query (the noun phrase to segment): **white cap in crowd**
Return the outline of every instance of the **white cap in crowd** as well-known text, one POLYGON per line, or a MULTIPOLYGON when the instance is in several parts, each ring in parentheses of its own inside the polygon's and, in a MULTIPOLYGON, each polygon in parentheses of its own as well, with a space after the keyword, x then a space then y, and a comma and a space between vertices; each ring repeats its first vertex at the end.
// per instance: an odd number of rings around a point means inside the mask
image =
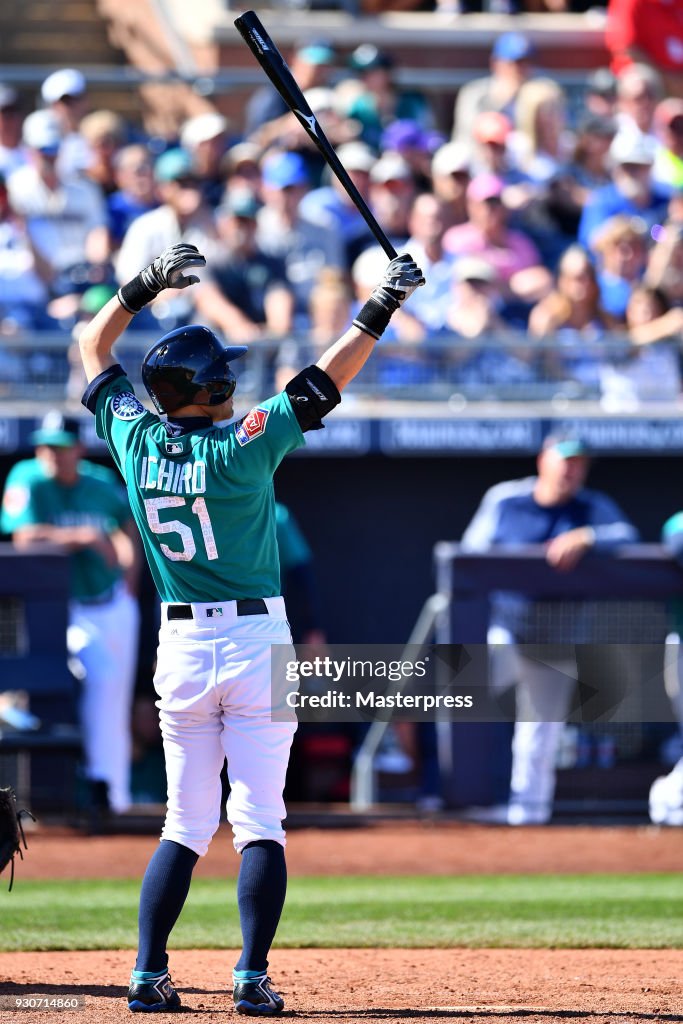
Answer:
POLYGON ((364 143, 357 141, 342 144, 337 151, 337 154, 344 167, 349 171, 361 171, 370 172, 373 168, 376 162, 376 158, 370 148, 364 143))
POLYGON ((375 164, 371 171, 370 177, 372 182, 380 184, 385 184, 390 181, 397 181, 412 180, 413 176, 410 166, 406 160, 397 152, 385 152, 375 164))
POLYGON ((218 112, 210 111, 195 116, 187 120, 183 125, 180 136, 181 147, 190 150, 202 143, 216 138, 227 131, 229 121, 218 112))
POLYGON ((482 258, 473 256, 471 257, 463 257, 457 260, 454 270, 454 280, 458 282, 474 281, 488 283, 494 283, 497 279, 497 275, 495 270, 492 265, 482 258))
POLYGON ((23 143, 30 148, 42 151, 57 151, 61 141, 61 135, 59 123, 54 113, 48 110, 39 110, 32 113, 25 119, 22 131, 23 143))
POLYGON ((335 112, 338 102, 335 93, 332 89, 321 86, 316 86, 304 91, 304 96, 312 112, 316 115, 327 112, 335 112))
POLYGON ((472 159, 470 147, 467 143, 456 141, 444 144, 436 151, 432 159, 431 168, 432 174, 439 176, 445 176, 460 172, 470 172, 472 159))
POLYGON ((41 88, 41 94, 43 101, 47 104, 51 104, 60 100, 65 96, 77 97, 83 95, 87 90, 87 83, 85 77, 79 70, 71 68, 64 68, 50 74, 44 81, 41 88))
POLYGON ((609 154, 614 165, 629 164, 652 165, 654 161, 654 145, 639 132, 626 130, 618 133, 613 140, 610 147, 609 154))
POLYGON ((360 254, 353 263, 351 274, 354 284, 361 287, 373 287, 385 272, 387 264, 387 257, 383 250, 380 246, 371 246, 360 254))

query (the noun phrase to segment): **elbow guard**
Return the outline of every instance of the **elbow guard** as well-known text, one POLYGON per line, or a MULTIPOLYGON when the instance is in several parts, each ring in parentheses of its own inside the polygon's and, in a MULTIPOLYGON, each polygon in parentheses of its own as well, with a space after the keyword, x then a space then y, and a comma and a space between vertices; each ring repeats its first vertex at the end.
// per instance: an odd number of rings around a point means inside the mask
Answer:
POLYGON ((323 427, 322 418, 341 402, 341 396, 336 386, 329 376, 318 365, 311 365, 289 381, 285 388, 298 422, 303 432, 323 427))

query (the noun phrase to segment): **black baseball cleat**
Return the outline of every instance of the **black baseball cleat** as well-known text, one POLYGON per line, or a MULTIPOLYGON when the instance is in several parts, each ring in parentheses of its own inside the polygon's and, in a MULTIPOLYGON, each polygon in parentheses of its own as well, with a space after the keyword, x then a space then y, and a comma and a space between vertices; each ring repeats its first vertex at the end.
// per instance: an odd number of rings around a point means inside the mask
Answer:
POLYGON ((172 983, 170 976, 167 972, 159 976, 146 980, 137 980, 133 971, 128 992, 128 1008, 133 1012, 165 1012, 178 1010, 181 1006, 181 1000, 172 983))
POLYGON ((237 979, 233 974, 233 998, 236 1011, 241 1014, 254 1016, 273 1015, 280 1013, 284 1007, 284 999, 271 988, 271 978, 264 974, 247 980, 237 979))

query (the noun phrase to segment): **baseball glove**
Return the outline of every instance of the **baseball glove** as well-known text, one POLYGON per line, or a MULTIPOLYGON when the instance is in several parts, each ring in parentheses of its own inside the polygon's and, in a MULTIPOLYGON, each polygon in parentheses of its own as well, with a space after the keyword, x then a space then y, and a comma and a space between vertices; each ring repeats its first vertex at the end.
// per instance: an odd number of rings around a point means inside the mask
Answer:
POLYGON ((0 873, 11 863, 11 870, 9 892, 12 888, 14 877, 14 859, 17 853, 23 860, 22 842, 24 848, 28 849, 22 824, 22 817, 27 816, 35 821, 34 817, 27 809, 17 810, 16 797, 12 789, 8 787, 0 789, 0 873))

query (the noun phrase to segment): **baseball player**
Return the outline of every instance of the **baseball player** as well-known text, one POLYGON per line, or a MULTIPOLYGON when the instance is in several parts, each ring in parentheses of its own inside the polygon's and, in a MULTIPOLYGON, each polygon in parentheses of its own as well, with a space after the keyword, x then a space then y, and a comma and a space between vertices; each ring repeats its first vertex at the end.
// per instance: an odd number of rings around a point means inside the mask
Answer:
MULTIPOLYGON (((556 773, 555 764, 561 734, 570 709, 577 671, 574 645, 581 637, 561 635, 554 626, 543 627, 544 634, 540 640, 533 619, 533 599, 514 592, 492 594, 488 641, 491 646, 492 686, 501 690, 516 682, 517 717, 512 750, 511 800, 506 812, 506 822, 512 825, 548 823, 552 813, 556 773), (539 652, 538 643, 555 647, 555 653, 539 652)), ((487 492, 462 538, 463 549, 475 552, 545 543, 547 562, 559 571, 571 571, 590 549, 607 551, 638 540, 637 531, 610 497, 584 487, 590 465, 587 449, 580 439, 571 436, 549 435, 537 459, 538 476, 498 484, 487 492)))
POLYGON ((131 705, 137 661, 139 610, 133 593, 137 580, 139 542, 119 477, 109 469, 83 459, 84 448, 79 439, 78 422, 55 410, 47 414, 31 440, 36 446, 36 458, 18 462, 8 474, 3 497, 1 526, 20 548, 47 541, 69 552, 71 560, 71 593, 67 645, 72 671, 82 682, 80 709, 91 825, 98 828, 109 810, 119 814, 130 806, 131 705))
POLYGON ((185 288, 199 279, 186 271, 206 264, 194 245, 172 245, 117 293, 81 334, 79 344, 88 384, 82 403, 95 414, 98 435, 104 438, 126 482, 130 504, 163 606, 155 679, 167 772, 168 806, 160 843, 146 870, 140 896, 138 957, 130 982, 128 1005, 132 1011, 175 1010, 181 1003, 168 974, 167 940, 187 896, 195 863, 206 851, 219 822, 221 789, 219 775, 225 757, 231 789, 226 811, 241 858, 237 899, 244 947, 233 972, 233 1001, 238 1012, 250 1015, 278 1014, 285 1004, 267 977, 268 957, 285 898, 286 880, 283 788, 295 724, 270 720, 271 645, 292 643, 280 587, 272 477, 283 456, 304 444, 304 432, 322 427, 322 417, 339 403, 341 390, 357 375, 396 310, 425 278, 409 255, 397 256, 347 332, 313 364, 294 377, 281 393, 260 403, 235 424, 218 426, 231 415, 235 378, 229 364, 247 351, 243 346, 224 347, 208 328, 195 325, 177 329, 159 340, 143 358, 142 379, 158 412, 168 414, 165 423, 144 408, 110 350, 136 313, 166 288, 185 288))

